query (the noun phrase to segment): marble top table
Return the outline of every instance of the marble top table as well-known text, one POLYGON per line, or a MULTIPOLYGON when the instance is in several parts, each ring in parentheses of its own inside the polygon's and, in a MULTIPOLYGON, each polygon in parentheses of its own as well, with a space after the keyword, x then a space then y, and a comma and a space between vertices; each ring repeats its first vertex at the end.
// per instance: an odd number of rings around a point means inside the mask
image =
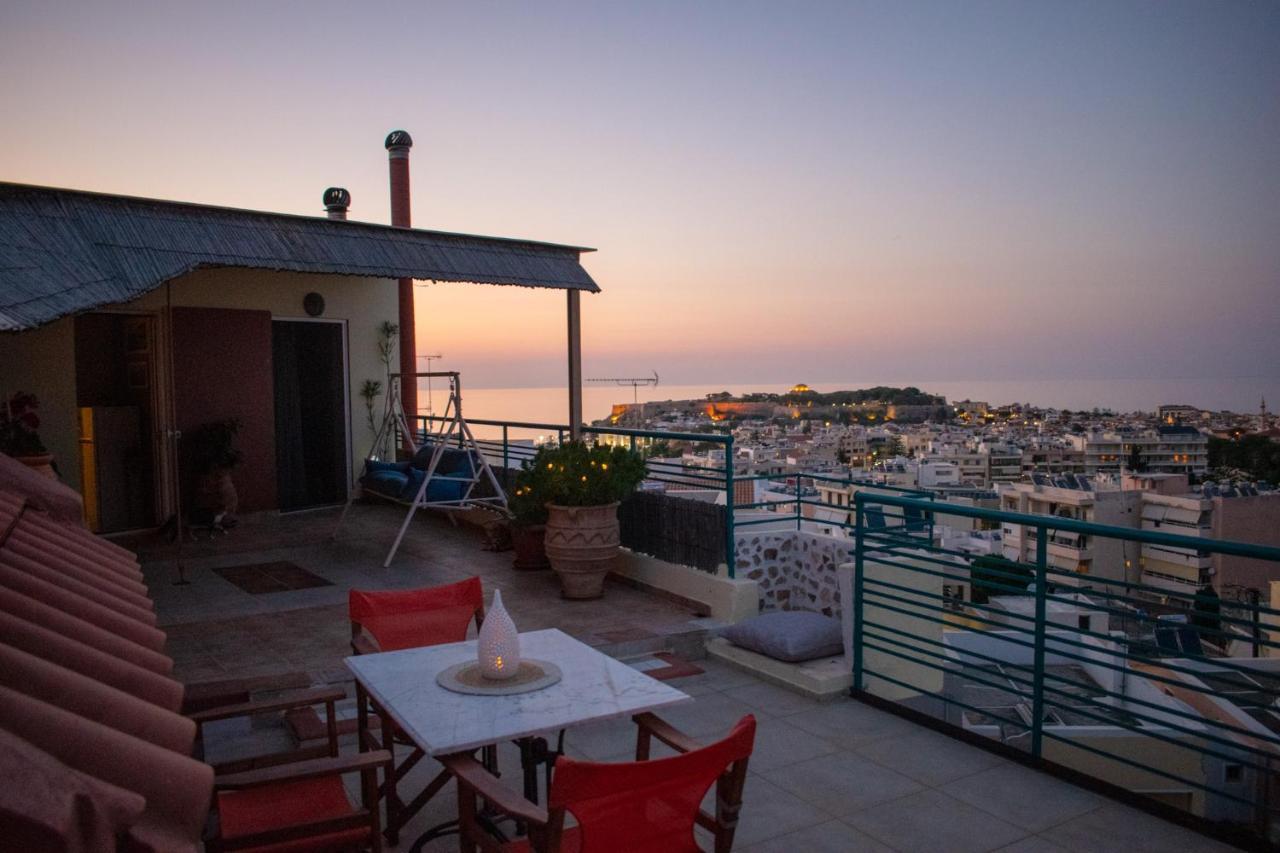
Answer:
POLYGON ((563 677, 557 684, 532 692, 504 696, 460 694, 438 686, 435 675, 454 664, 477 659, 476 640, 345 658, 345 663, 363 687, 419 747, 432 756, 467 751, 500 742, 554 732, 576 725, 636 714, 691 700, 689 696, 586 645, 555 628, 520 634, 521 656, 526 659, 541 659, 558 665, 563 677))

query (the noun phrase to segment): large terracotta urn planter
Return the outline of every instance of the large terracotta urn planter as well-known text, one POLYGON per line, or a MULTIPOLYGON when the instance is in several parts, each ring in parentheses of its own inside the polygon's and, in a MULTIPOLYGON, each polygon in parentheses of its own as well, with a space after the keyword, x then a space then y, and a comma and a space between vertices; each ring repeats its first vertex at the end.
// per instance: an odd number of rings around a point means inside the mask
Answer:
POLYGON ((552 567, 560 577, 563 597, 570 599, 592 599, 602 596, 605 577, 613 567, 619 552, 620 536, 617 514, 618 501, 606 505, 571 507, 548 504, 549 517, 546 525, 545 550, 552 567))
POLYGON ((513 567, 518 570, 525 571, 543 570, 551 567, 544 547, 546 527, 540 524, 527 526, 512 524, 510 530, 512 546, 514 552, 513 567))
POLYGON ((25 456, 13 457, 19 462, 31 468, 35 471, 54 480, 58 479, 52 464, 54 458, 52 454, 42 454, 44 455, 25 456))

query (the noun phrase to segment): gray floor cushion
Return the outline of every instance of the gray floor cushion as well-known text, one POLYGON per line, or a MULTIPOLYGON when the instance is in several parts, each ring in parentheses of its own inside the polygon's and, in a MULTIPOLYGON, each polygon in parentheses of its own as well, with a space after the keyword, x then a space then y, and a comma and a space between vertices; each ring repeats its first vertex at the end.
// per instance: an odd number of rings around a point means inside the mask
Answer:
POLYGON ((840 622, 836 619, 809 611, 774 611, 749 619, 728 628, 723 634, 733 644, 780 661, 798 662, 843 654, 843 646, 840 622))

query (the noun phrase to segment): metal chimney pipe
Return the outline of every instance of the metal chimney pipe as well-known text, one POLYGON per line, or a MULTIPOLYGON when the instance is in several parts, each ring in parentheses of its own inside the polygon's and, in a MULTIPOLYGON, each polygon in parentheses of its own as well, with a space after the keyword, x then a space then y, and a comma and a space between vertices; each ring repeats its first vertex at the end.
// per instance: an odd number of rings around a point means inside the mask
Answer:
POLYGON ((327 218, 331 220, 346 220, 351 200, 350 194, 345 188, 337 187, 328 187, 323 194, 323 201, 327 214, 327 218))
MULTIPOLYGON (((401 375, 401 399, 406 416, 411 420, 410 427, 415 428, 412 420, 418 413, 416 380, 411 377, 417 370, 413 280, 403 277, 399 282, 399 371, 401 375)), ((386 137, 385 144, 389 156, 391 225, 406 228, 411 226, 410 201, 409 152, 413 143, 409 134, 403 130, 394 130, 386 137)))

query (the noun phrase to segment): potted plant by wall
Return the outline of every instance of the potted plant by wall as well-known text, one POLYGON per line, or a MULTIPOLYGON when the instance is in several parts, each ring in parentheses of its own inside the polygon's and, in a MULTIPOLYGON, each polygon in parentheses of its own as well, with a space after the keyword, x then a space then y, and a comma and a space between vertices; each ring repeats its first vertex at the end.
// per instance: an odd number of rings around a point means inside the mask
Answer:
POLYGON ((238 508, 238 495, 231 472, 241 461, 242 455, 235 445, 235 439, 241 425, 238 419, 228 419, 204 424, 191 431, 184 440, 188 447, 195 477, 195 485, 191 506, 191 522, 195 524, 228 526, 238 508))
POLYGON ((512 517, 510 522, 511 542, 514 553, 513 567, 518 570, 538 570, 551 568, 544 546, 548 513, 543 496, 542 477, 535 468, 527 464, 517 477, 515 485, 509 496, 508 507, 512 517))
POLYGON ((598 446, 590 447, 579 441, 539 450, 532 463, 543 481, 534 493, 545 502, 548 513, 545 538, 545 549, 552 567, 560 577, 564 598, 589 599, 602 596, 605 577, 615 562, 620 542, 617 508, 621 500, 634 491, 645 477, 646 467, 642 456, 622 448, 598 446))
POLYGON ((37 413, 38 401, 35 395, 27 392, 17 392, 11 396, 0 411, 0 451, 53 479, 57 479, 57 474, 53 466, 53 457, 43 444, 38 434, 40 420, 37 413))

